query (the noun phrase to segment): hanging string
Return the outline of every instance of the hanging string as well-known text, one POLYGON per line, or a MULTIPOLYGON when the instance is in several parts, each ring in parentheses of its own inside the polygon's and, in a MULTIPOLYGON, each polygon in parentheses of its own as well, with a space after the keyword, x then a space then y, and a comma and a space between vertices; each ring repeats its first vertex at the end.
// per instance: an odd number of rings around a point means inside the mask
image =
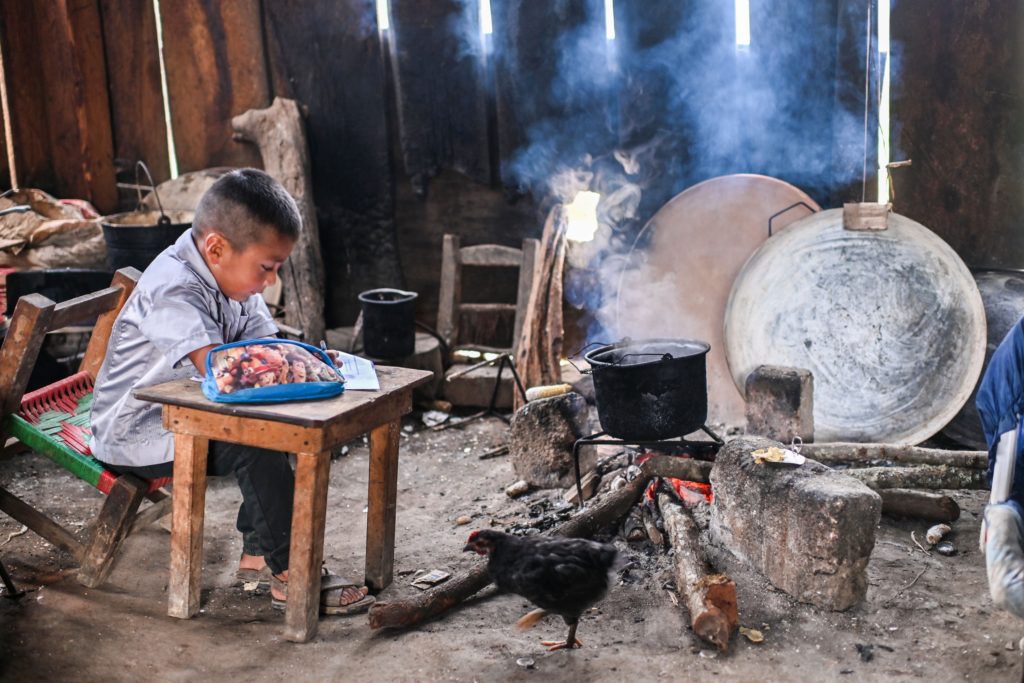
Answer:
POLYGON ((863 158, 862 175, 862 193, 861 202, 865 203, 866 199, 867 169, 868 159, 868 129, 870 102, 870 71, 872 36, 872 8, 873 0, 867 0, 866 51, 865 55, 864 90, 863 158))

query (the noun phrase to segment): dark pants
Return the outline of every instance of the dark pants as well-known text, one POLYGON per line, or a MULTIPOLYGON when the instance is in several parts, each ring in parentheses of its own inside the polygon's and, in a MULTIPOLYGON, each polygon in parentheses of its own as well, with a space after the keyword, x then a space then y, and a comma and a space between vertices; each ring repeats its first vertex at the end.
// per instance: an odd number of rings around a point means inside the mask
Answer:
MULTIPOLYGON (((279 574, 288 568, 294 487, 294 476, 286 454, 278 451, 223 442, 209 441, 207 475, 224 476, 233 473, 237 479, 242 495, 236 526, 243 536, 243 552, 250 555, 262 555, 273 573, 279 574)), ((113 471, 152 479, 173 476, 173 462, 147 466, 106 466, 113 471)))

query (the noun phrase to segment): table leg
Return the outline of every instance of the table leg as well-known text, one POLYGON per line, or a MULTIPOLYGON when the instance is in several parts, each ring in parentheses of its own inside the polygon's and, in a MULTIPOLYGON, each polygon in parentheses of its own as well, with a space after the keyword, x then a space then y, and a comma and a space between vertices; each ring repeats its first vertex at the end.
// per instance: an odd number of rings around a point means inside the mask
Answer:
POLYGON ((317 633, 320 601, 321 566, 323 561, 323 552, 330 459, 330 451, 297 453, 295 488, 288 573, 288 597, 285 620, 285 639, 295 642, 305 642, 313 638, 317 633))
POLYGON ((208 439, 184 434, 174 434, 175 452, 173 470, 174 491, 172 501, 172 525, 168 615, 179 618, 191 618, 199 609, 200 588, 203 557, 203 534, 208 446, 208 439))
POLYGON ((395 528, 400 420, 395 420, 372 430, 370 434, 370 452, 365 577, 366 585, 376 592, 386 587, 392 582, 393 574, 395 528))

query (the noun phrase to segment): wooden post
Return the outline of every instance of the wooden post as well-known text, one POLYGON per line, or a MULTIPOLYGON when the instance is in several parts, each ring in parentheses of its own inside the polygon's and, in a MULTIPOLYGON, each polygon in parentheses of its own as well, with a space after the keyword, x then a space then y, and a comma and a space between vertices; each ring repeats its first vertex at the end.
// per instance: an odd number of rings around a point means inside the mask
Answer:
POLYGON ((42 346, 46 332, 49 328, 56 304, 40 294, 31 294, 22 297, 17 303, 7 333, 0 351, 0 417, 16 413, 42 346))
POLYGON ((366 585, 376 592, 391 584, 393 576, 394 549, 400 420, 396 420, 372 430, 370 436, 370 452, 365 577, 366 585))
POLYGON ((319 615, 321 574, 330 461, 330 451, 297 453, 295 490, 288 572, 289 587, 285 623, 285 639, 294 642, 306 642, 316 635, 319 615))
POLYGON ((277 97, 270 108, 249 110, 231 119, 236 139, 255 143, 262 156, 265 171, 278 180, 296 201, 302 220, 302 228, 293 253, 281 269, 284 287, 286 318, 287 323, 302 330, 306 340, 315 344, 324 339, 324 273, 317 216, 313 198, 310 156, 302 117, 295 101, 277 97))
POLYGON ((113 308, 99 316, 93 329, 87 349, 79 368, 80 371, 88 371, 94 380, 97 376, 104 360, 113 325, 117 317, 141 276, 141 272, 133 267, 117 270, 113 278, 111 286, 122 288, 122 294, 113 308))
POLYGON ((200 587, 203 557, 203 531, 205 504, 208 439, 175 433, 175 451, 173 475, 174 481, 174 492, 172 506, 172 522, 170 568, 170 582, 168 588, 168 616, 180 618, 191 618, 199 610, 200 587))
POLYGON ((450 349, 457 342, 456 333, 459 324, 461 289, 460 239, 458 235, 446 234, 443 239, 442 262, 439 295, 439 306, 437 318, 438 331, 450 349))

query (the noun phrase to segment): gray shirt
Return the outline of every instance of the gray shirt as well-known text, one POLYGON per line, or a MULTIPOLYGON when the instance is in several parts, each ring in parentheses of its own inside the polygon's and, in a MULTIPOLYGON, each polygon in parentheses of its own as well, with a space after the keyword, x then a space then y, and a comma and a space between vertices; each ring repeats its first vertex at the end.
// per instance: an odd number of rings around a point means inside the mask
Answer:
POLYGON ((187 357, 190 352, 209 345, 272 336, 278 331, 261 296, 254 295, 242 303, 227 298, 221 291, 192 239, 192 230, 187 230, 174 244, 159 255, 146 270, 114 323, 105 359, 96 381, 91 411, 92 453, 100 461, 115 465, 144 466, 173 461, 173 436, 162 427, 161 405, 135 399, 131 394, 134 390, 198 374, 187 357))

